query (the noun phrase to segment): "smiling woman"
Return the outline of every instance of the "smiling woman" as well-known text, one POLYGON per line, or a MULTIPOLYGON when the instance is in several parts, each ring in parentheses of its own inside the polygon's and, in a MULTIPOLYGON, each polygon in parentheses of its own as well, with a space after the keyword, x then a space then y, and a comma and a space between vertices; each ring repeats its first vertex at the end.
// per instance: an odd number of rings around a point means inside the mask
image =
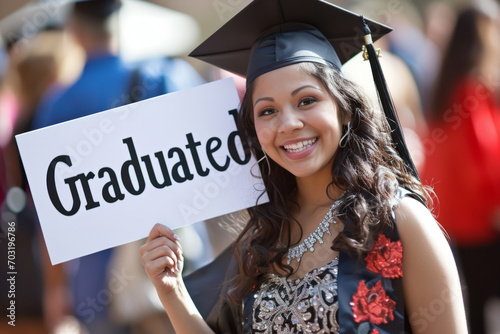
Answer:
MULTIPOLYGON (((315 0, 255 0, 191 53, 213 64, 247 77, 247 89, 238 116, 238 128, 244 142, 248 142, 254 156, 267 162, 259 165, 269 202, 248 209, 249 220, 233 246, 236 270, 222 271, 219 266, 202 269, 210 275, 222 275, 226 282, 220 290, 219 300, 203 320, 195 305, 207 307, 208 299, 201 297, 208 287, 191 287, 195 302, 191 298, 179 272, 183 263, 179 242, 168 227, 160 225, 154 227, 141 251, 142 261, 174 326, 176 333, 364 333, 375 334, 408 333, 467 333, 460 285, 453 257, 445 237, 428 209, 428 192, 420 183, 410 158, 404 154, 405 142, 399 137, 394 143, 391 134, 399 129, 397 118, 389 118, 392 128, 382 112, 373 109, 359 87, 344 77, 341 65, 361 49, 357 34, 362 32, 371 63, 378 69, 371 39, 387 32, 387 28, 323 1, 315 0), (429 322, 423 322, 419 312, 434 305, 445 294, 449 296, 429 322)), ((375 70, 376 79, 381 79, 380 71, 375 70)))

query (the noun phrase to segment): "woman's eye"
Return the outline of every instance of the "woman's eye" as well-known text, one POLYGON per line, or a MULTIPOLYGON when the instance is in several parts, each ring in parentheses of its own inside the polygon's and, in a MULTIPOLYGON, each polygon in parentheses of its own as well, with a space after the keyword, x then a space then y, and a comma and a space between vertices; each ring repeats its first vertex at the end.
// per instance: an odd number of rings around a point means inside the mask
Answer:
POLYGON ((275 112, 275 109, 271 108, 267 108, 262 110, 261 110, 258 115, 259 116, 263 116, 270 115, 275 112))
POLYGON ((317 101, 317 99, 310 97, 306 97, 308 98, 305 98, 300 101, 299 106, 306 106, 311 104, 317 101))

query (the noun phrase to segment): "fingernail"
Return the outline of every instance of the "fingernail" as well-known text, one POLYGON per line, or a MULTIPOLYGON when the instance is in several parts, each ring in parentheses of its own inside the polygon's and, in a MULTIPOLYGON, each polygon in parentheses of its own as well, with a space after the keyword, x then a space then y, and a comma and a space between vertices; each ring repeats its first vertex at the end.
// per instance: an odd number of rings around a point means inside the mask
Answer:
POLYGON ((181 239, 174 233, 173 235, 174 239, 179 240, 181 239))

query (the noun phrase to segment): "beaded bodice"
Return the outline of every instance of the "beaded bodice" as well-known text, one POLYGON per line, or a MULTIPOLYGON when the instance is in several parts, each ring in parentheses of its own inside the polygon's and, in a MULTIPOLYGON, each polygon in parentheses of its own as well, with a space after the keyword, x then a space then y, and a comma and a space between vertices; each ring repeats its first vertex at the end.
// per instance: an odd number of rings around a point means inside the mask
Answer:
POLYGON ((267 334, 282 333, 339 333, 339 327, 337 319, 338 304, 337 291, 338 257, 327 265, 314 269, 306 274, 302 279, 291 280, 281 276, 273 275, 253 294, 254 299, 252 317, 252 333, 263 333, 267 334))

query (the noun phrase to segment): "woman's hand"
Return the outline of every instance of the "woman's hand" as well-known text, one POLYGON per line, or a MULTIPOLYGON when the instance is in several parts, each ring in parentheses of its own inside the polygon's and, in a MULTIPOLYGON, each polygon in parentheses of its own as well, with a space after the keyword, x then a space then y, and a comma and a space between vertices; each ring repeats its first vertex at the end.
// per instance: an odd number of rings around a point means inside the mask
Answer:
POLYGON ((184 262, 182 254, 182 249, 178 238, 172 230, 165 226, 157 223, 152 229, 145 244, 140 247, 141 260, 147 273, 156 289, 159 297, 168 315, 176 333, 181 334, 187 333, 214 334, 212 330, 202 318, 191 298, 184 284, 181 273, 183 268, 184 262))
POLYGON ((177 236, 170 228, 160 224, 156 224, 152 229, 145 244, 140 247, 141 260, 147 273, 156 289, 161 299, 168 296, 171 292, 178 288, 182 285, 182 278, 181 273, 183 268, 184 262, 181 245, 177 236))

